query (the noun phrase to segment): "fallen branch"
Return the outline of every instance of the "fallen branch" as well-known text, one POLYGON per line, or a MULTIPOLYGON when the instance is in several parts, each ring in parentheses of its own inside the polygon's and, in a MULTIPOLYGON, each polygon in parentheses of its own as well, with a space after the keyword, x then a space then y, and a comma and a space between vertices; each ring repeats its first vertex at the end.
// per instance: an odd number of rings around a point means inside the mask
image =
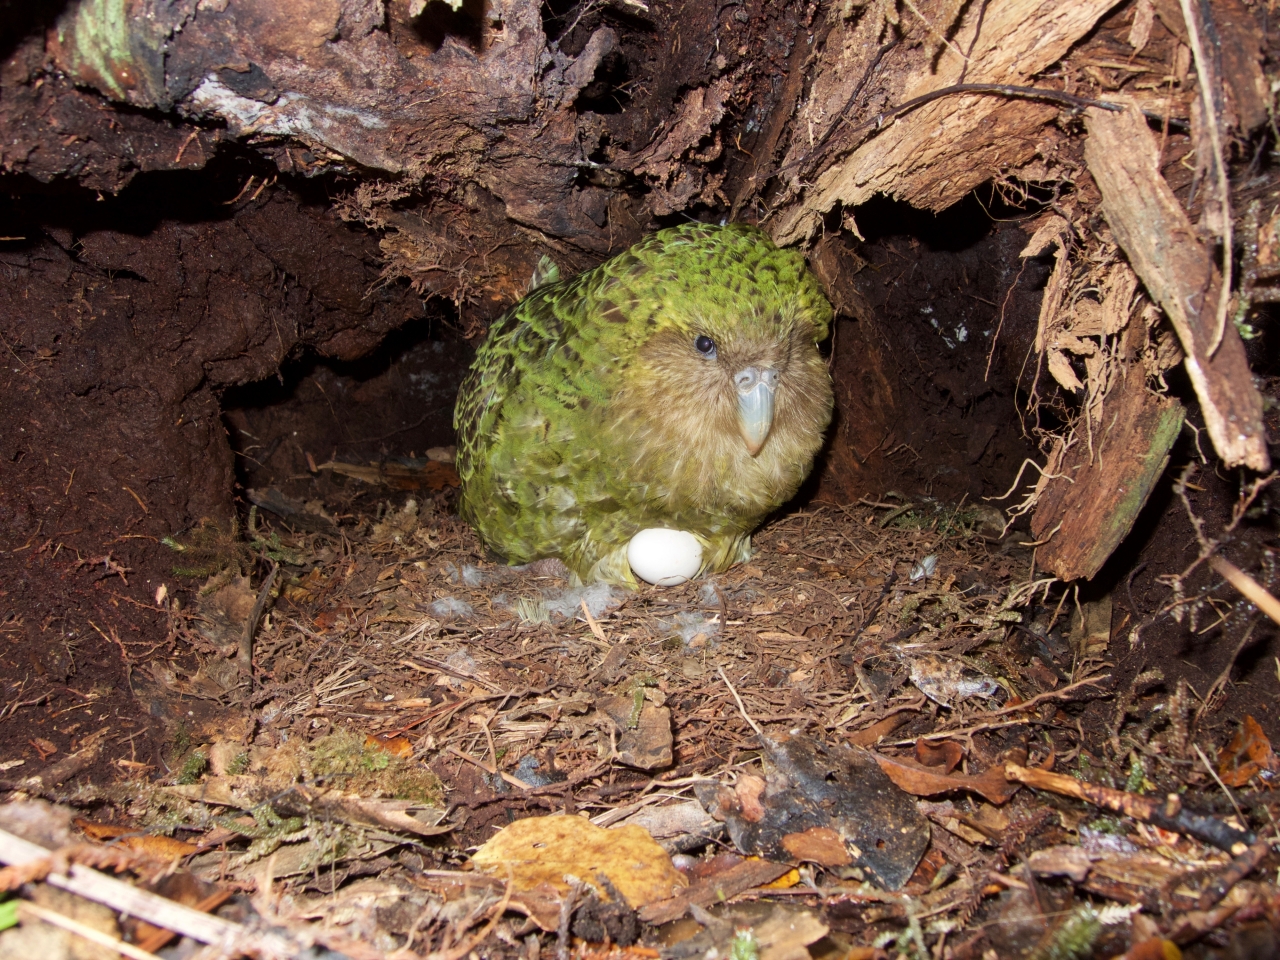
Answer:
POLYGON ((20 791, 29 795, 45 797, 51 799, 55 798, 53 788, 60 784, 71 779, 97 761, 101 754, 105 741, 107 730, 105 729, 86 739, 81 749, 53 764, 40 773, 16 780, 4 778, 0 778, 0 790, 20 791))
POLYGON ((1180 796, 1172 793, 1162 800, 1077 780, 1073 777, 1009 763, 1005 767, 1006 777, 1029 786, 1082 800, 1166 830, 1184 834, 1239 856, 1257 839, 1251 831, 1240 830, 1218 819, 1197 814, 1183 809, 1180 796))
POLYGON ((1243 595, 1276 623, 1280 625, 1280 602, 1254 579, 1221 556, 1215 555, 1209 559, 1209 565, 1243 595))
POLYGON ((1197 902, 1197 910, 1207 911, 1223 900, 1233 887, 1257 867, 1270 848, 1273 841, 1268 839, 1260 839, 1248 847, 1245 851, 1234 857, 1231 862, 1201 894, 1197 902))
MULTIPOLYGON (((213 946, 229 957, 244 953, 259 956, 295 956, 304 947, 275 931, 259 931, 204 913, 111 877, 79 864, 72 864, 67 871, 50 873, 44 880, 50 885, 107 906, 115 910, 213 946)), ((0 862, 10 865, 23 865, 49 857, 50 850, 0 829, 0 862)))
POLYGON ((275 563, 260 590, 245 626, 243 634, 240 641, 237 658, 241 669, 252 685, 253 679, 252 659, 253 655, 253 643, 257 628, 280 569, 280 563, 275 563))
POLYGON ((57 912, 24 901, 19 904, 19 917, 36 919, 69 931, 85 939, 135 960, 161 960, 153 953, 142 949, 57 912))

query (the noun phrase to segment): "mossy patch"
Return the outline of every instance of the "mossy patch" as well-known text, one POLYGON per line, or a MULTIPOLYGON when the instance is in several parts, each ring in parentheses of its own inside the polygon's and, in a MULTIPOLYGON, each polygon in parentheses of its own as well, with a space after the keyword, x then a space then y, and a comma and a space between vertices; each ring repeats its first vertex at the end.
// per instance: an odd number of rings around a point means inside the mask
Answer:
POLYGON ((444 790, 442 783, 432 772, 392 753, 351 731, 338 731, 315 741, 306 748, 311 776, 345 792, 367 797, 383 797, 407 800, 434 806, 442 802, 444 790))

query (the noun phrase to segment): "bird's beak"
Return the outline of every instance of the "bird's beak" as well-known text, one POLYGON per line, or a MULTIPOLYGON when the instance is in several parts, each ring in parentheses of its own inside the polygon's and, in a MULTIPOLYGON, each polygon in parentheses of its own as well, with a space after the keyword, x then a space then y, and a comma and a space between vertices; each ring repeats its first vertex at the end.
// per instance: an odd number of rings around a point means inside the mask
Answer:
POLYGON ((778 372, 772 369, 747 366, 733 376, 738 399, 739 431, 751 456, 756 456, 763 446, 771 428, 774 411, 774 395, 778 380, 778 372))

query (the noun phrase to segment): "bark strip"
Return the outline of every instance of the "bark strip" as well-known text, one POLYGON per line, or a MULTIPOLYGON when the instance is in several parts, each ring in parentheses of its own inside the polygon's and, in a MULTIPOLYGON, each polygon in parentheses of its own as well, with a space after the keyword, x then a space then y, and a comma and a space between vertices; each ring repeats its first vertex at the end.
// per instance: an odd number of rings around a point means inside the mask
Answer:
POLYGON ((1242 341, 1233 325, 1228 324, 1217 352, 1209 355, 1214 336, 1214 309, 1223 280, 1158 166, 1158 145, 1137 105, 1131 105, 1124 112, 1110 112, 1093 108, 1086 111, 1087 141, 1085 147, 1086 162, 1101 191, 1103 211, 1119 243, 1146 288, 1168 315, 1186 353, 1185 363, 1215 449, 1228 466, 1246 466, 1261 472, 1270 465, 1262 419, 1262 401, 1252 381, 1242 341))

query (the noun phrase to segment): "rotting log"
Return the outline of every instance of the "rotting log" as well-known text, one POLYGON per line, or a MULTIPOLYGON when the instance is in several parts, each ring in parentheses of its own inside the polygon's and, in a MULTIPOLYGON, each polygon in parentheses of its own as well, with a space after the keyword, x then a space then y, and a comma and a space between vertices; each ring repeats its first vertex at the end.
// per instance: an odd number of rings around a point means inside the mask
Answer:
MULTIPOLYGON (((882 192, 935 212, 951 205, 983 182, 1026 163, 1043 150, 1044 128, 1059 112, 1055 106, 985 95, 962 94, 931 103, 896 121, 863 143, 857 131, 875 128, 884 106, 902 103, 924 93, 960 83, 1023 84, 1063 57, 1114 4, 1108 0, 1086 0, 1065 4, 1049 0, 996 0, 966 7, 936 57, 920 58, 917 48, 889 41, 881 45, 882 25, 866 14, 852 29, 834 31, 813 67, 810 93, 798 108, 794 137, 777 171, 786 186, 770 225, 778 242, 791 243, 813 236, 828 211, 841 204, 849 209, 882 192)), ((833 5, 828 16, 843 17, 841 5, 833 5)))
POLYGON ((1124 111, 1114 112, 1090 108, 1086 113, 1085 159, 1102 195, 1102 210, 1116 238, 1149 293, 1168 315, 1185 352, 1185 366, 1200 404, 1213 445, 1226 464, 1264 471, 1270 466, 1260 395, 1254 386, 1243 344, 1233 324, 1227 323, 1217 352, 1209 353, 1215 334, 1214 313, 1223 279, 1178 200, 1159 170, 1159 146, 1138 106, 1130 103, 1124 111))
POLYGON ((1185 412, 1178 400, 1153 394, 1147 389, 1141 365, 1128 365, 1121 383, 1108 396, 1104 423, 1091 440, 1077 434, 1074 444, 1067 449, 1044 487, 1032 521, 1032 531, 1036 541, 1048 541, 1038 548, 1037 562, 1065 581, 1093 577, 1128 533, 1168 463, 1169 452, 1180 431, 1185 412))

